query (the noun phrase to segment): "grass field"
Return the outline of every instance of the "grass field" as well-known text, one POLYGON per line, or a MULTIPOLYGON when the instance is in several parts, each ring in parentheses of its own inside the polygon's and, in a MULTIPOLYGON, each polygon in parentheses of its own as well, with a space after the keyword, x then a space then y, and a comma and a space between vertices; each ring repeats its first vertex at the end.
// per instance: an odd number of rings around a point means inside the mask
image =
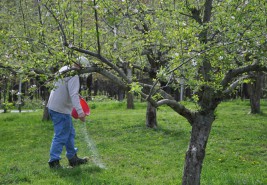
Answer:
MULTIPOLYGON (((131 185, 161 185, 181 184, 184 158, 190 136, 190 127, 186 120, 165 106, 158 109, 158 129, 149 129, 145 127, 146 103, 136 103, 136 110, 125 110, 125 103, 110 101, 108 102, 90 102, 91 114, 88 118, 86 124, 75 120, 76 135, 76 144, 79 149, 78 156, 90 156, 90 163, 83 166, 71 169, 66 167, 68 163, 63 152, 61 162, 66 168, 58 170, 52 170, 48 168, 49 149, 53 133, 52 122, 41 122, 42 110, 30 113, 14 113, 0 114, 0 184, 62 184, 77 185, 81 184, 96 185, 131 185)), ((201 184, 206 185, 267 185, 267 102, 262 100, 262 115, 249 115, 249 102, 237 100, 222 103, 217 109, 217 120, 214 122, 206 152, 206 156, 203 166, 201 184)))

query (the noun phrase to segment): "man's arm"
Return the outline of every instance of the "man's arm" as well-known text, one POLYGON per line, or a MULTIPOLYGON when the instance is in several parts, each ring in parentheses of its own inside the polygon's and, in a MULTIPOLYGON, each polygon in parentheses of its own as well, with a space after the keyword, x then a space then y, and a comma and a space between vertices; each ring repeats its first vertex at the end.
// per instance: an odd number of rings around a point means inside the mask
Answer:
POLYGON ((85 115, 80 103, 79 91, 80 85, 79 79, 78 75, 75 75, 75 76, 71 78, 68 82, 68 89, 69 93, 73 106, 76 110, 78 114, 79 119, 84 122, 85 120, 85 116, 87 115, 85 115))

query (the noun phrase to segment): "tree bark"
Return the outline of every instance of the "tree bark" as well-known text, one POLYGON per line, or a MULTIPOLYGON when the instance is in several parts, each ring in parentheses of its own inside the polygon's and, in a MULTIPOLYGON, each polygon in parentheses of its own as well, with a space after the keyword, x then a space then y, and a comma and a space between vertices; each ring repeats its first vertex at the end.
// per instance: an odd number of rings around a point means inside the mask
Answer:
POLYGON ((182 184, 185 185, 198 185, 200 184, 200 180, 203 161, 204 161, 205 153, 206 146, 210 132, 212 124, 215 119, 214 113, 213 112, 206 115, 201 115, 199 114, 194 120, 192 124, 191 138, 190 141, 188 149, 186 153, 184 169, 183 176, 182 184))
POLYGON ((49 121, 50 119, 50 117, 48 112, 48 108, 46 107, 44 107, 43 116, 42 121, 49 121))
POLYGON ((127 109, 134 109, 134 96, 131 92, 127 92, 127 109))
POLYGON ((263 73, 261 72, 256 72, 255 75, 255 81, 251 84, 249 84, 249 88, 250 104, 251 109, 250 113, 253 114, 259 114, 261 112, 260 105, 260 101, 262 93, 263 79, 263 73))
POLYGON ((151 103, 147 102, 146 118, 146 126, 150 128, 157 128, 157 114, 156 116, 157 111, 155 107, 154 106, 153 107, 151 103))
POLYGON ((94 97, 95 96, 97 96, 99 88, 99 84, 97 79, 96 79, 93 84, 94 97))
POLYGON ((44 106, 42 121, 49 121, 50 119, 50 117, 48 111, 47 105, 50 93, 46 93, 45 98, 45 108, 44 106))
POLYGON ((92 96, 93 82, 93 75, 91 74, 90 73, 86 79, 86 83, 88 91, 88 95, 87 100, 92 100, 92 96))
POLYGON ((123 101, 124 99, 124 93, 125 93, 123 89, 119 88, 118 89, 118 93, 117 91, 118 95, 118 101, 123 101))

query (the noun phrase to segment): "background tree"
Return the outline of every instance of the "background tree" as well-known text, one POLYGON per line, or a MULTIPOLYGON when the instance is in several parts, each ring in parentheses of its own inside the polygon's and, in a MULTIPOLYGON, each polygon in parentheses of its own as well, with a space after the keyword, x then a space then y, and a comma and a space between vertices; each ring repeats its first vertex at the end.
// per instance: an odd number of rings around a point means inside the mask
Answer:
MULTIPOLYGON (((232 91, 242 79, 247 78, 246 74, 250 71, 257 71, 266 70, 264 63, 266 63, 266 57, 263 45, 267 45, 264 40, 266 33, 259 28, 264 25, 266 21, 261 20, 263 16, 262 12, 266 12, 266 3, 252 2, 223 2, 215 3, 211 0, 207 0, 202 2, 184 1, 182 14, 189 18, 185 29, 191 33, 191 37, 196 36, 197 40, 188 47, 184 47, 184 52, 190 55, 182 55, 188 58, 193 55, 195 55, 193 63, 189 62, 185 63, 180 63, 178 67, 182 64, 187 72, 182 74, 185 74, 186 83, 191 86, 195 93, 195 100, 199 107, 195 110, 190 110, 162 91, 163 99, 154 103, 155 107, 163 104, 167 104, 174 110, 186 118, 192 126, 191 138, 188 150, 186 154, 186 160, 184 170, 183 184, 200 184, 200 176, 203 162, 205 155, 205 150, 212 124, 215 119, 215 112, 216 108, 224 96, 232 91), (253 52, 257 59, 252 61, 245 61, 244 55, 240 54, 240 50, 244 51, 249 50, 253 52), (245 18, 251 16, 251 10, 257 7, 264 7, 261 11, 248 22, 245 18), (235 62, 235 57, 242 61, 238 66, 235 62), (237 34, 237 27, 232 25, 238 25, 239 32, 237 34)), ((173 71, 163 72, 164 75, 174 72, 180 77, 176 67, 173 71)), ((152 94, 148 94, 147 98, 153 101, 152 94)), ((187 61, 186 58, 182 61, 187 61)))
MULTIPOLYGON (((183 8, 176 13, 185 16, 177 21, 176 28, 180 28, 179 36, 182 43, 180 50, 174 49, 170 51, 169 56, 174 59, 170 63, 168 68, 164 68, 157 72, 157 80, 153 85, 141 84, 145 87, 150 87, 150 94, 146 95, 140 91, 155 107, 165 104, 169 106, 175 111, 186 118, 192 127, 191 138, 188 150, 186 156, 186 160, 184 170, 183 184, 199 184, 202 165, 205 155, 205 151, 212 124, 215 119, 215 112, 216 108, 224 96, 228 94, 244 79, 250 77, 246 73, 253 71, 262 71, 267 69, 264 65, 265 57, 263 49, 265 34, 261 32, 262 21, 258 21, 264 16, 260 13, 249 23, 242 20, 250 14, 252 9, 261 5, 254 2, 247 4, 245 3, 223 2, 216 3, 213 7, 213 1, 208 0, 206 1, 193 3, 187 1, 178 5, 183 8), (183 77, 188 85, 194 90, 194 99, 198 106, 196 110, 189 109, 175 100, 172 96, 167 94, 163 89, 157 89, 161 86, 157 83, 161 80, 171 79, 175 79, 183 77), (240 51, 248 49, 258 56, 256 61, 245 61, 244 56, 240 51), (239 29, 241 33, 236 34, 236 27, 231 25, 239 25, 239 29), (242 61, 239 65, 236 62, 236 58, 242 61), (261 47, 257 47, 257 42, 262 43, 261 47)), ((120 74, 116 66, 104 60, 100 53, 96 54, 71 46, 70 48, 96 57, 120 74)))
MULTIPOLYGON (((70 1, 49 1, 41 6, 46 8, 42 13, 46 18, 41 26, 34 23, 40 20, 40 16, 30 11, 31 3, 29 2, 20 5, 24 11, 23 21, 16 22, 15 9, 10 21, 17 23, 17 27, 7 27, 6 35, 1 38, 2 42, 1 47, 5 48, 2 58, 7 54, 13 58, 17 51, 27 51, 27 54, 20 52, 22 58, 28 60, 27 64, 21 63, 15 67, 27 71, 41 66, 47 71, 61 59, 70 58, 63 63, 68 64, 75 58, 73 52, 86 54, 92 62, 92 67, 82 69, 79 73, 87 73, 96 72, 105 76, 127 91, 131 88, 141 94, 155 107, 167 105, 180 115, 187 119, 192 128, 190 141, 185 160, 183 184, 200 184, 200 177, 207 144, 213 121, 216 117, 216 109, 224 97, 228 96, 243 80, 251 77, 250 72, 266 71, 266 30, 262 29, 266 26, 266 2, 254 1, 215 1, 209 0, 195 1, 191 0, 183 1, 150 1, 153 5, 153 11, 146 11, 144 23, 150 23, 150 29, 145 36, 136 29, 136 20, 133 15, 139 15, 134 6, 142 6, 142 10, 148 10, 147 4, 140 4, 136 1, 116 1, 116 5, 110 1, 93 1, 80 2, 70 1), (169 58, 167 65, 156 70, 153 85, 140 82, 137 75, 129 78, 120 65, 126 63, 130 70, 133 64, 138 64, 143 69, 150 66, 147 59, 141 53, 155 45, 156 49, 149 52, 163 52, 170 48, 164 57, 169 58), (194 109, 186 107, 184 102, 179 102, 161 86, 159 82, 168 82, 168 87, 180 88, 179 79, 183 79, 184 83, 193 91, 193 99, 196 104, 194 109), (108 10, 104 8, 111 4, 115 6, 116 17, 110 15, 111 29, 107 26, 107 18, 108 10), (47 33, 45 43, 39 43, 39 33, 47 33), (26 33, 20 41, 18 31, 23 29, 26 25, 26 33), (169 47, 161 47, 164 42, 169 43, 169 47), (11 44, 7 44, 9 38, 14 39, 11 44), (246 60, 247 53, 251 55, 250 60, 246 60), (141 87, 148 88, 148 91, 143 91, 141 87), (38 52, 37 48, 43 48, 42 52, 38 52), (165 11, 160 7, 169 7, 165 11), (114 35, 114 28, 119 33, 114 35)), ((140 19, 136 19, 141 25, 140 19)))

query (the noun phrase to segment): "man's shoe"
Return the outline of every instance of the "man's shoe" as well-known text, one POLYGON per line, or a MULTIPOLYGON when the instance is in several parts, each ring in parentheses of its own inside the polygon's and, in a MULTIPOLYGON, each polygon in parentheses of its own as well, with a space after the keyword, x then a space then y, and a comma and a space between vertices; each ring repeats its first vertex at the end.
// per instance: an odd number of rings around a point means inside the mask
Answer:
POLYGON ((62 167, 59 162, 59 160, 54 160, 56 161, 48 162, 49 163, 49 167, 52 169, 55 169, 62 168, 62 167))
POLYGON ((89 161, 87 160, 89 159, 85 158, 82 159, 77 156, 77 154, 75 154, 73 158, 69 159, 69 165, 73 167, 78 166, 82 164, 85 164, 89 161))

